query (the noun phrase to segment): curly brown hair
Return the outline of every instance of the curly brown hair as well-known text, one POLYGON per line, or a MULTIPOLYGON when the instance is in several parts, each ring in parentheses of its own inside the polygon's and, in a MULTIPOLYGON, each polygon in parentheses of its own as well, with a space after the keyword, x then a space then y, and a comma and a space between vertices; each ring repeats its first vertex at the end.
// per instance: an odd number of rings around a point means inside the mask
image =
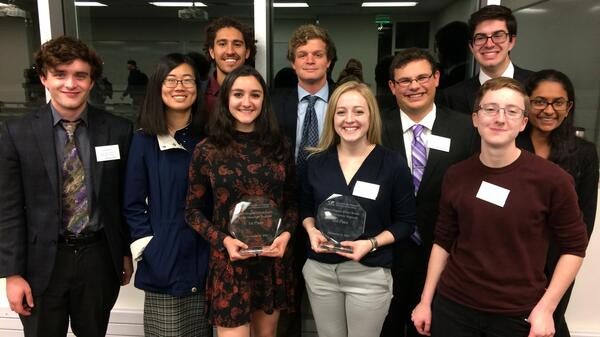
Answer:
POLYGON ((48 70, 56 67, 62 64, 68 64, 79 59, 89 64, 91 69, 90 76, 93 82, 101 76, 103 68, 102 60, 95 51, 88 47, 85 43, 78 39, 66 36, 61 36, 46 42, 41 46, 40 50, 35 53, 34 58, 35 67, 38 75, 46 77, 48 70))

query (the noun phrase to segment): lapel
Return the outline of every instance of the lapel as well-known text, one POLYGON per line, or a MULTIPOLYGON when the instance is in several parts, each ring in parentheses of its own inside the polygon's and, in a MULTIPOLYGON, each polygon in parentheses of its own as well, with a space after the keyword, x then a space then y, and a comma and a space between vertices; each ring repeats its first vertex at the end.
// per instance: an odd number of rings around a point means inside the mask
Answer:
POLYGON ((104 116, 92 106, 88 105, 88 132, 90 143, 90 154, 92 177, 95 197, 98 198, 102 179, 103 169, 103 162, 98 162, 96 156, 96 152, 95 150, 96 146, 108 145, 109 133, 108 125, 104 116))
POLYGON ((295 149, 296 143, 297 136, 296 132, 297 128, 298 112, 298 94, 297 89, 289 90, 289 94, 285 102, 284 110, 286 121, 286 125, 290 126, 291 141, 295 149))
POLYGON ((58 173, 55 143, 54 138, 53 122, 50 105, 48 103, 46 106, 34 113, 32 123, 33 132, 42 157, 42 160, 53 189, 59 193, 60 189, 58 187, 58 173))
POLYGON ((401 153, 405 161, 407 160, 403 132, 403 127, 402 122, 400 116, 400 112, 397 107, 388 111, 391 115, 390 115, 388 120, 386 120, 386 124, 389 124, 389 127, 384 127, 387 133, 387 137, 390 141, 389 147, 396 149, 401 153))
MULTIPOLYGON (((426 164, 421 183, 420 182, 419 190, 417 194, 418 195, 424 190, 423 187, 427 185, 432 175, 436 174, 436 169, 439 164, 441 159, 444 155, 442 151, 437 150, 433 149, 429 149, 429 153, 426 164)), ((432 134, 438 136, 449 137, 448 130, 449 126, 445 115, 446 111, 437 106, 436 118, 435 119, 432 130, 432 134)), ((452 149, 452 143, 451 146, 452 149)))

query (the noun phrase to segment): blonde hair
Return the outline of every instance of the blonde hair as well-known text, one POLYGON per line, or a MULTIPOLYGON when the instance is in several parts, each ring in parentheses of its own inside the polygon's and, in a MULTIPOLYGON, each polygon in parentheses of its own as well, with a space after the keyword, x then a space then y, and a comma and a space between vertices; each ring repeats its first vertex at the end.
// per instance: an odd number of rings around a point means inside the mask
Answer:
POLYGON ((382 124, 379 109, 374 95, 367 85, 356 81, 350 81, 344 83, 335 89, 329 100, 324 122, 323 133, 318 147, 306 148, 312 154, 324 152, 331 147, 340 143, 340 138, 335 129, 333 121, 339 99, 342 94, 352 91, 359 93, 366 101, 369 112, 369 127, 367 131, 367 139, 370 144, 381 144, 381 134, 382 124))

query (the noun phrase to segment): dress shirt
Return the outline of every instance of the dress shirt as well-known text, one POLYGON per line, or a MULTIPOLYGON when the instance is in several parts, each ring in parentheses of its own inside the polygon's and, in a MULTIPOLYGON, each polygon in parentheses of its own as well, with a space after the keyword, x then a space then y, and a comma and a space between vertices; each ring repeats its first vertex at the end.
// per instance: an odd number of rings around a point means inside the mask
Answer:
MULTIPOLYGON (((515 70, 514 65, 510 61, 508 66, 505 70, 500 76, 503 77, 514 78, 514 74, 515 70)), ((489 77, 482 69, 479 73, 479 81, 481 85, 485 83, 487 81, 491 79, 490 75, 489 77)))
MULTIPOLYGON (((304 97, 311 94, 299 85, 298 86, 298 107, 296 129, 296 135, 295 158, 297 158, 298 153, 301 141, 305 114, 308 106, 308 101, 304 99, 304 97)), ((329 96, 329 86, 327 82, 322 88, 313 95, 319 98, 315 104, 315 109, 317 116, 318 124, 319 138, 322 135, 323 127, 329 96)))
MULTIPOLYGON (((99 215, 94 203, 94 196, 93 181, 91 171, 91 164, 92 160, 91 153, 91 148, 88 131, 88 113, 86 107, 79 117, 81 121, 75 131, 75 142, 84 166, 86 188, 88 192, 89 222, 84 231, 98 231, 103 227, 99 220, 99 215)), ((58 168, 58 179, 62 194, 62 187, 63 181, 61 175, 64 156, 64 149, 67 139, 67 134, 61 123, 62 118, 56 109, 50 104, 52 112, 55 148, 58 168)), ((59 233, 64 234, 65 229, 61 228, 59 233)))
POLYGON ((434 124, 436 116, 436 107, 434 103, 432 110, 420 121, 418 123, 413 121, 407 114, 400 109, 400 116, 403 129, 403 134, 406 158, 408 166, 412 174, 412 142, 414 137, 412 128, 415 124, 419 124, 424 126, 421 136, 426 146, 427 156, 429 156, 428 138, 432 133, 433 124, 434 124))

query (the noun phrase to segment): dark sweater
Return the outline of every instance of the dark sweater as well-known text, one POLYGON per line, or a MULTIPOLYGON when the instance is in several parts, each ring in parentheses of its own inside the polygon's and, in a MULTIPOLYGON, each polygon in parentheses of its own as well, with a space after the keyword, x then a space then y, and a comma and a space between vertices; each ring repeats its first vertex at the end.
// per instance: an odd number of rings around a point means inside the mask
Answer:
POLYGON ((540 299, 547 284, 544 269, 550 234, 554 234, 561 254, 569 254, 584 257, 587 244, 586 231, 578 205, 572 177, 554 164, 524 150, 516 161, 504 168, 490 168, 483 165, 477 155, 454 166, 448 170, 443 183, 439 215, 435 231, 435 242, 451 254, 438 285, 438 290, 441 295, 466 306, 479 310, 509 315, 528 314, 540 299), (475 197, 483 181, 511 190, 503 208, 475 197))

